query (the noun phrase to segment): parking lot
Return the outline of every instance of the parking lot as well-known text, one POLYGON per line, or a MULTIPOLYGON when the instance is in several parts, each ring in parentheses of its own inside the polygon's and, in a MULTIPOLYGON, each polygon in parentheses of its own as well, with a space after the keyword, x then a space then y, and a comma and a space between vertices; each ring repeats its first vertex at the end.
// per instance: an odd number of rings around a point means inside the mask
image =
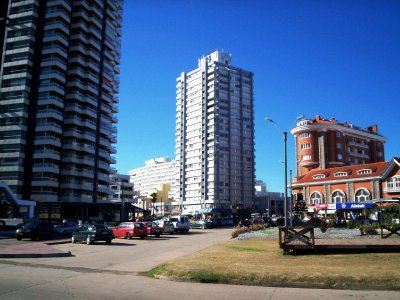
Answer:
MULTIPOLYGON (((166 261, 194 251, 196 251, 226 240, 230 240, 230 234, 232 229, 223 229, 203 230, 192 230, 188 233, 170 235, 165 233, 160 238, 149 236, 144 239, 134 238, 130 240, 117 238, 112 241, 111 245, 107 245, 103 242, 97 242, 91 246, 84 243, 79 243, 73 244, 69 242, 52 245, 55 248, 65 252, 69 251, 73 255, 70 257, 46 258, 31 258, 17 259, 20 261, 50 265, 62 268, 67 266, 69 269, 78 268, 97 269, 113 271, 144 272, 166 261)), ((0 245, 21 244, 35 245, 35 243, 44 243, 48 241, 34 241, 26 240, 18 241, 15 239, 0 239, 0 245)))
MULTIPOLYGON (((137 275, 169 260, 229 240, 232 229, 226 228, 206 230, 206 229, 191 230, 188 234, 162 235, 161 238, 151 237, 145 239, 135 238, 130 240, 115 239, 110 246, 101 241, 93 245, 65 243, 50 246, 63 251, 71 251, 72 256, 68 257, 0 259, 0 299, 8 299, 86 299, 141 299, 145 300, 160 299, 167 300, 190 299, 293 299, 306 298, 310 300, 323 298, 327 300, 360 298, 369 299, 398 299, 398 293, 391 292, 300 289, 269 287, 195 283, 152 279, 137 275)), ((34 241, 26 240, 18 241, 14 238, 0 239, 0 248, 7 245, 32 245, 43 244, 45 241, 34 241)))

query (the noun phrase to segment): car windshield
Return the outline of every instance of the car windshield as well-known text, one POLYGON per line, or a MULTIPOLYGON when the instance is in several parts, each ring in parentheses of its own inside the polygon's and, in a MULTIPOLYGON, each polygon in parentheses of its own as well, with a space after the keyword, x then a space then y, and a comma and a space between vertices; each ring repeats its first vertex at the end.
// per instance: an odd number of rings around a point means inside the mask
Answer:
POLYGON ((142 228, 146 226, 142 223, 135 223, 135 227, 138 228, 142 228))
POLYGON ((27 229, 36 228, 38 224, 38 222, 30 222, 26 224, 23 226, 23 227, 27 229))
POLYGON ((172 222, 173 221, 167 221, 163 224, 166 225, 173 225, 172 222))

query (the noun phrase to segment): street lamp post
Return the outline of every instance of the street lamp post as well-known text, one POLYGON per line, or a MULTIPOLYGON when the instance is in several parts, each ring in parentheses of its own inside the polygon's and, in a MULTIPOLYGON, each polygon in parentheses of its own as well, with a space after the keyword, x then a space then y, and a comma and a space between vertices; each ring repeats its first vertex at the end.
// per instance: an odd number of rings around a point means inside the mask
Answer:
POLYGON ((288 215, 287 204, 288 195, 287 190, 287 132, 285 131, 283 132, 284 148, 284 198, 285 196, 284 203, 284 225, 286 228, 287 224, 288 215))
POLYGON ((124 222, 125 220, 125 201, 124 196, 122 190, 123 192, 122 182, 121 177, 120 179, 118 174, 118 193, 119 202, 121 202, 121 209, 120 222, 124 222))
POLYGON ((289 171, 290 177, 289 175, 290 181, 290 195, 289 210, 289 214, 290 226, 293 226, 293 213, 292 209, 293 205, 293 199, 292 182, 292 170, 289 171))
MULTIPOLYGON (((288 221, 287 223, 288 217, 288 209, 287 204, 288 200, 287 183, 287 132, 285 131, 283 131, 284 151, 284 225, 286 228, 288 221)), ((272 123, 276 126, 278 126, 277 125, 274 120, 269 118, 265 118, 265 121, 272 123)))

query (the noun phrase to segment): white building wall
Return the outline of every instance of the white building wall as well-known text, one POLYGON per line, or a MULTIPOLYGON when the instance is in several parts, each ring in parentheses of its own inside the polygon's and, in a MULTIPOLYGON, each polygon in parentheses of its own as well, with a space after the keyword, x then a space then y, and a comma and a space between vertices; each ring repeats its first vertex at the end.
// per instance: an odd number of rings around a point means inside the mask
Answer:
POLYGON ((176 180, 177 184, 177 198, 184 209, 191 211, 195 211, 205 207, 228 207, 235 205, 246 207, 251 206, 254 196, 254 123, 253 100, 253 74, 230 65, 231 56, 226 53, 217 51, 199 60, 199 67, 188 73, 182 73, 177 80, 176 141, 176 158, 178 169, 176 180))
POLYGON ((175 161, 165 157, 151 159, 145 162, 145 166, 141 167, 128 171, 128 175, 130 176, 130 182, 134 184, 134 189, 138 196, 147 196, 156 191, 157 187, 163 184, 171 184, 170 198, 174 198, 176 193, 175 192, 175 183, 176 165, 175 161))

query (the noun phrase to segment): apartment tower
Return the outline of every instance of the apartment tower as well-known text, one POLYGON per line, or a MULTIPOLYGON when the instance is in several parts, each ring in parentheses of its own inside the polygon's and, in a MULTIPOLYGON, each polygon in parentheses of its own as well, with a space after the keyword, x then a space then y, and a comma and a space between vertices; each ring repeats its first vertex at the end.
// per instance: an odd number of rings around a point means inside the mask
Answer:
POLYGON ((231 65, 231 55, 222 51, 217 51, 198 60, 198 68, 186 73, 182 73, 177 79, 176 114, 176 158, 178 171, 177 176, 177 198, 182 211, 194 212, 199 211, 203 208, 229 208, 233 206, 248 207, 253 204, 254 196, 255 171, 254 154, 254 121, 253 74, 249 72, 231 65))
POLYGON ((295 137, 296 172, 297 176, 305 175, 310 171, 314 169, 325 169, 350 165, 366 164, 380 162, 384 162, 384 145, 386 138, 378 133, 378 129, 377 125, 373 125, 367 128, 362 128, 347 122, 338 122, 335 118, 325 119, 318 115, 313 119, 299 118, 296 127, 290 131, 295 137))
POLYGON ((66 0, 4 0, 0 5, 0 127, 0 180, 8 185, 21 198, 50 203, 57 202, 99 203, 106 202, 111 192, 109 187, 112 170, 110 165, 116 162, 110 154, 117 153, 113 145, 116 141, 116 119, 114 115, 117 111, 118 76, 119 70, 122 9, 122 0, 82 0, 78 1, 66 0))

